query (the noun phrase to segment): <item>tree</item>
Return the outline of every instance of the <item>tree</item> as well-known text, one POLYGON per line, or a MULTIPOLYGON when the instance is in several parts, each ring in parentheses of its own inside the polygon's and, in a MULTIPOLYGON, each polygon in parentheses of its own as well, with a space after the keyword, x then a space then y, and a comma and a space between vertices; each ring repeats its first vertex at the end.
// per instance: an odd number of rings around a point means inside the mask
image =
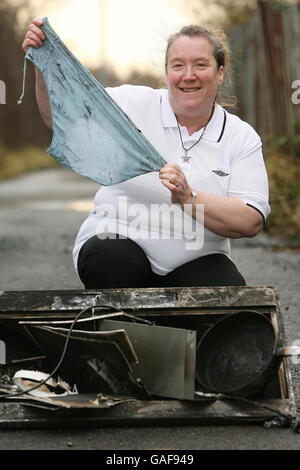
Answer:
POLYGON ((21 8, 27 13, 28 19, 32 17, 28 1, 24 1, 12 4, 5 0, 1 0, 0 9, 0 41, 2 45, 0 49, 0 79, 6 84, 6 104, 0 104, 0 144, 10 147, 15 147, 30 144, 36 144, 45 145, 49 140, 49 131, 41 121, 36 103, 34 81, 35 83, 34 70, 28 63, 26 82, 26 94, 22 105, 18 106, 17 101, 21 93, 23 74, 24 53, 21 47, 25 32, 26 27, 20 28, 19 13, 21 8))

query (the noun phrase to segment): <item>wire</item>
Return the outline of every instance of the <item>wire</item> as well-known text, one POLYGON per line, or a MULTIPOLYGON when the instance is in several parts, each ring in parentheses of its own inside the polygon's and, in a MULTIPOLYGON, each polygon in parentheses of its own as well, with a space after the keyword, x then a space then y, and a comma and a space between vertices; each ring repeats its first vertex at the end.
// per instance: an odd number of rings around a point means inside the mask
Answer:
MULTIPOLYGON (((94 311, 99 309, 105 308, 109 309, 113 308, 117 311, 118 309, 111 306, 112 305, 97 304, 98 296, 96 296, 93 300, 92 304, 86 307, 78 313, 72 322, 66 338, 64 346, 63 351, 59 360, 53 371, 44 379, 36 385, 31 387, 26 390, 14 393, 9 393, 0 395, 0 398, 9 398, 27 394, 32 391, 40 387, 53 377, 61 365, 65 357, 68 345, 72 331, 76 323, 82 314, 91 309, 94 316, 94 311)), ((135 320, 136 321, 140 321, 149 325, 153 325, 153 322, 129 314, 120 309, 118 312, 120 316, 123 315, 135 320)), ((95 316, 94 320, 98 319, 95 316)))
MULTIPOLYGON (((106 305, 97 305, 97 307, 93 304, 88 306, 79 312, 74 319, 71 325, 67 335, 62 353, 60 358, 57 364, 52 372, 43 380, 36 385, 24 391, 25 390, 11 394, 11 393, 0 395, 0 398, 7 398, 14 397, 26 394, 40 387, 44 384, 51 378, 53 377, 61 365, 64 359, 72 331, 76 323, 82 314, 91 309, 106 308, 112 308, 112 306, 106 305)), ((124 312, 120 310, 120 314, 123 314, 124 312)))

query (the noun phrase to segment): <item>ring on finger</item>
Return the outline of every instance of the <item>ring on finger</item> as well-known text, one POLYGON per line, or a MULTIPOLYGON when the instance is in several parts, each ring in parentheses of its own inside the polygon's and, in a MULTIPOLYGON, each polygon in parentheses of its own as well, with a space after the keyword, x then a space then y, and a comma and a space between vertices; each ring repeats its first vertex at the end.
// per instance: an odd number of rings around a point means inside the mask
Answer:
POLYGON ((177 176, 175 183, 174 184, 177 188, 179 185, 179 179, 177 176))

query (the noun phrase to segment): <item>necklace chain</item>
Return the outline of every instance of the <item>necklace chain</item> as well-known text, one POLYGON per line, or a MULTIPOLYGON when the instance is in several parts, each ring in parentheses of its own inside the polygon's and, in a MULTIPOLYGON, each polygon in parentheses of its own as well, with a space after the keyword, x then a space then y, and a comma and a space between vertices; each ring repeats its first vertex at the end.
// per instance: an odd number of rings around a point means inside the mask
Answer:
POLYGON ((197 141, 191 146, 192 147, 187 148, 184 146, 181 132, 180 128, 176 114, 175 115, 178 128, 181 142, 182 147, 184 151, 184 155, 181 157, 183 161, 189 163, 189 161, 191 158, 191 156, 188 156, 188 152, 195 146, 200 142, 205 132, 207 126, 211 119, 215 107, 214 103, 213 105, 212 112, 210 117, 201 134, 197 141))
POLYGON ((204 128, 199 138, 198 139, 191 147, 187 148, 184 146, 181 132, 177 118, 177 116, 176 115, 176 119, 180 137, 182 147, 184 151, 184 155, 181 157, 183 161, 184 162, 188 162, 188 164, 191 157, 189 155, 188 157, 188 152, 196 145, 199 143, 203 136, 207 125, 204 128))

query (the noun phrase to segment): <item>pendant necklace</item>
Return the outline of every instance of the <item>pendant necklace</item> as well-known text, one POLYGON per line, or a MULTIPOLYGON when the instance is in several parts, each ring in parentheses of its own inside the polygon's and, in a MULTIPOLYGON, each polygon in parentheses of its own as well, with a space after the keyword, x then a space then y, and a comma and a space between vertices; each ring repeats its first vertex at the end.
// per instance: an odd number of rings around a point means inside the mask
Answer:
POLYGON ((202 133, 199 138, 192 146, 188 148, 184 147, 183 141, 177 117, 176 117, 179 133, 182 147, 184 151, 184 155, 181 156, 181 157, 184 163, 185 162, 189 163, 189 161, 191 158, 191 156, 188 156, 188 152, 196 145, 200 142, 206 129, 206 125, 204 128, 202 133))
POLYGON ((181 157, 183 161, 189 163, 189 161, 191 158, 191 156, 188 156, 188 152, 195 146, 200 142, 205 132, 207 126, 212 116, 214 109, 215 106, 213 104, 212 112, 210 117, 201 134, 199 138, 191 147, 187 148, 184 146, 181 132, 180 128, 176 114, 175 115, 178 128, 181 142, 182 147, 184 151, 184 153, 181 157))

